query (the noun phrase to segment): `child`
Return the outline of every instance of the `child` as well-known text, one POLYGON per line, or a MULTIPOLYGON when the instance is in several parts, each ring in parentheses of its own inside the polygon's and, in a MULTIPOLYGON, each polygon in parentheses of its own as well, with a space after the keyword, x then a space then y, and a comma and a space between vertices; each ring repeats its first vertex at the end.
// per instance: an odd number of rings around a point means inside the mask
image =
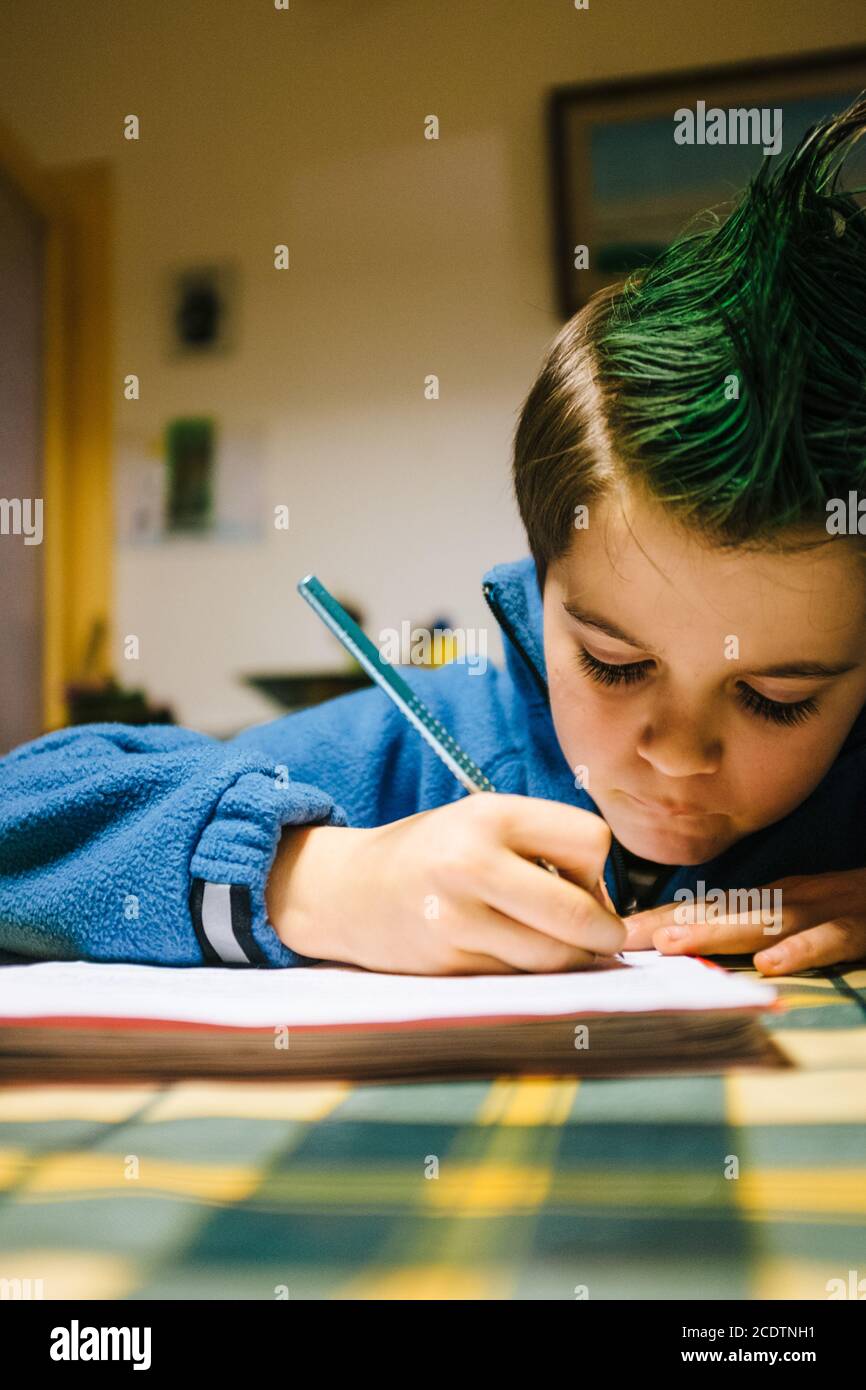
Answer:
POLYGON ((492 568, 483 593, 505 636, 506 668, 471 674, 464 665, 407 673, 418 692, 497 786, 497 793, 468 795, 379 689, 364 690, 248 731, 225 744, 184 728, 104 724, 61 730, 21 747, 0 762, 0 946, 20 957, 288 967, 331 959, 389 972, 444 973, 571 970, 626 947, 717 954, 750 952, 766 975, 866 956, 866 590, 856 521, 842 534, 828 524, 866 476, 866 234, 857 202, 837 188, 838 167, 866 124, 866 93, 843 114, 814 128, 784 164, 762 168, 727 221, 683 236, 648 269, 596 296, 557 336, 524 405, 515 438, 514 481, 532 557, 492 568), (783 922, 678 924, 672 904, 770 885, 783 891, 783 922), (603 871, 616 915, 593 889, 603 871), (541 855, 563 870, 557 878, 532 861, 541 855))

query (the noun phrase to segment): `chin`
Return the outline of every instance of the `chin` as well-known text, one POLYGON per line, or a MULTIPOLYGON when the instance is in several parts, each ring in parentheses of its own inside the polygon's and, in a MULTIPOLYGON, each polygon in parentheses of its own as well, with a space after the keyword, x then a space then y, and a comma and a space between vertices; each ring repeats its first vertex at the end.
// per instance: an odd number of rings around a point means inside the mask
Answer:
POLYGON ((620 827, 610 825, 614 836, 626 849, 639 856, 661 864, 680 865, 701 864, 715 858, 731 845, 737 837, 733 835, 709 834, 675 829, 673 821, 653 829, 643 825, 625 824, 620 827))

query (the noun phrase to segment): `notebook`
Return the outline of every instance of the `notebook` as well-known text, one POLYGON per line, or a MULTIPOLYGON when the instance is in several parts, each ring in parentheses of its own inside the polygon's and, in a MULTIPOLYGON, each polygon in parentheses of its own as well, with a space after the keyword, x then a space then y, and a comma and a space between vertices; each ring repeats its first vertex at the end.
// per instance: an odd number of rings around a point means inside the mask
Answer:
POLYGON ((0 1080, 35 1080, 209 1077, 387 1080, 432 1077, 480 1077, 529 1071, 591 1077, 719 1070, 731 1065, 790 1066, 790 1061, 761 1025, 761 1015, 782 1008, 773 986, 692 957, 666 957, 654 951, 622 953, 585 970, 566 973, 440 977, 383 974, 331 963, 288 969, 175 968, 145 965, 54 961, 0 966, 0 1080))

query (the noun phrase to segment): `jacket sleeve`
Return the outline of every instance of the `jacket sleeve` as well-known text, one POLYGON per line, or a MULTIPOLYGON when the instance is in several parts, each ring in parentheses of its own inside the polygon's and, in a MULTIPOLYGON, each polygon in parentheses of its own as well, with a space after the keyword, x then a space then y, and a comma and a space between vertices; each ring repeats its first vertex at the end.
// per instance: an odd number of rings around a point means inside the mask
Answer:
POLYGON ((0 954, 10 958, 143 962, 168 965, 285 966, 313 963, 282 944, 267 918, 264 891, 283 825, 368 824, 417 810, 417 737, 382 693, 371 688, 250 730, 227 743, 178 726, 93 724, 50 733, 0 758, 0 954))

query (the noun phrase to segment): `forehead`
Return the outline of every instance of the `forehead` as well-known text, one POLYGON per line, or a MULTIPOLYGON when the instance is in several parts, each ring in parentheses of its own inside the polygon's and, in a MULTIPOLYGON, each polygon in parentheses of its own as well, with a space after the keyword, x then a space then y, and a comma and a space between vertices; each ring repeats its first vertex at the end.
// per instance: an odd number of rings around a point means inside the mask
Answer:
POLYGON ((813 536, 824 543, 805 549, 757 551, 721 547, 681 525, 663 503, 627 492, 593 502, 587 528, 576 531, 569 552, 552 568, 560 598, 589 607, 637 633, 644 640, 699 627, 709 634, 748 633, 785 641, 808 636, 810 649, 815 652, 815 638, 856 643, 866 640, 866 570, 855 538, 829 537, 817 530, 813 536))

